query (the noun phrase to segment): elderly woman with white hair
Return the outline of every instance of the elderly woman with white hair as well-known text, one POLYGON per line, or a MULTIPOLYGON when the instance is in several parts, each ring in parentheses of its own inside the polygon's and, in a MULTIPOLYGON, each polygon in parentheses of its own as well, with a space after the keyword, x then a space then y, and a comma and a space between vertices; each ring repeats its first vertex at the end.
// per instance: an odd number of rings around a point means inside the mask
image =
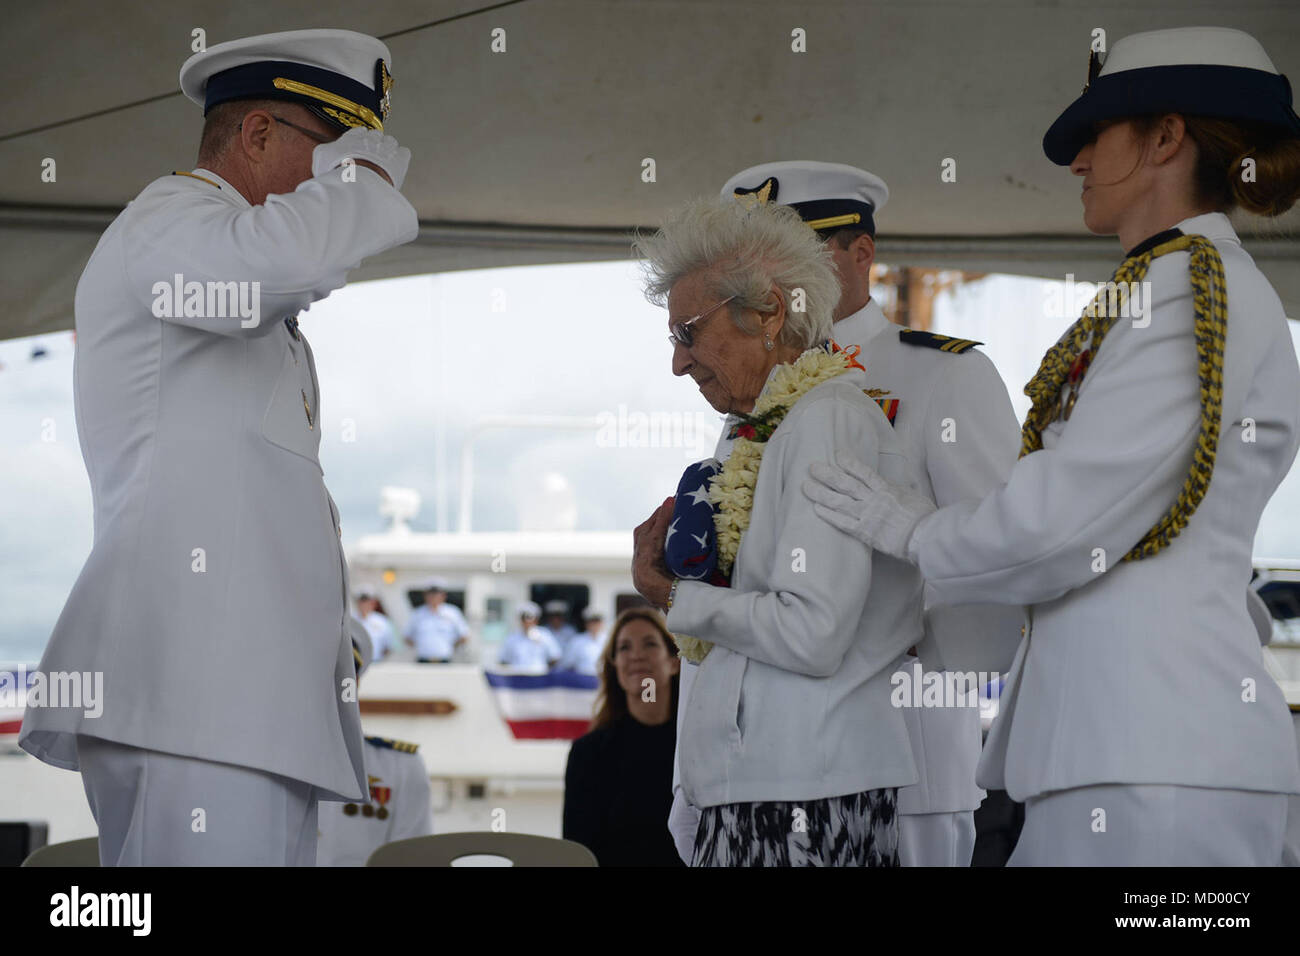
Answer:
POLYGON ((651 604, 663 608, 685 658, 699 663, 688 700, 683 693, 677 761, 686 798, 702 811, 692 865, 897 865, 896 790, 918 780, 902 714, 890 702, 890 676, 904 652, 920 638, 920 575, 904 562, 878 554, 818 518, 800 488, 808 467, 847 447, 904 481, 902 447, 878 405, 866 393, 869 383, 861 364, 830 341, 831 312, 840 292, 826 251, 791 208, 700 199, 674 214, 658 233, 635 243, 647 262, 647 296, 667 306, 675 375, 690 375, 712 407, 731 416, 718 451, 727 459, 691 466, 678 489, 635 533, 634 583, 651 604))

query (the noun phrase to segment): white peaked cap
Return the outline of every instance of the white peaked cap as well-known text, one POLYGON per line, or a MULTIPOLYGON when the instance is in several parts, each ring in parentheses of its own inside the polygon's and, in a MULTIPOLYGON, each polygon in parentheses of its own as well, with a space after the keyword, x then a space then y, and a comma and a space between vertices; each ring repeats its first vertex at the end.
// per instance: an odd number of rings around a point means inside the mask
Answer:
POLYGON ((750 167, 732 176, 724 185, 720 194, 722 198, 742 198, 752 195, 765 202, 775 202, 795 208, 810 227, 819 230, 857 224, 875 233, 874 215, 884 207, 889 197, 888 187, 881 178, 863 169, 843 164, 802 160, 765 163, 750 167), (858 216, 858 221, 839 221, 858 216))
POLYGON ((219 43, 188 58, 179 71, 180 86, 185 95, 207 111, 220 103, 240 99, 278 99, 302 103, 336 126, 382 129, 389 112, 389 91, 392 85, 391 55, 386 45, 375 37, 348 30, 312 29, 258 35, 219 43))

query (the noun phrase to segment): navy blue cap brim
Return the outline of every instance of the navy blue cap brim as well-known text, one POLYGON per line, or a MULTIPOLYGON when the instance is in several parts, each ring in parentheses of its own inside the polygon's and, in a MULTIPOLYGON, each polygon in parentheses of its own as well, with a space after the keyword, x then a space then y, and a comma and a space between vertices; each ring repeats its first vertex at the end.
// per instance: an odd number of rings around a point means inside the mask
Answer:
POLYGON ((328 122, 344 128, 361 124, 370 128, 382 128, 381 93, 339 73, 298 63, 278 61, 262 61, 219 72, 208 79, 205 92, 205 115, 222 102, 247 99, 273 99, 300 103, 307 106, 328 122))
POLYGON ((1094 138, 1097 122, 1151 114, 1172 113, 1259 122, 1300 135, 1300 119, 1293 110, 1290 84, 1285 76, 1243 67, 1212 65, 1151 66, 1098 77, 1054 122, 1043 138, 1043 149, 1049 161, 1067 167, 1082 148, 1094 138))
MULTIPOLYGON (((829 199, 789 203, 806 223, 815 224, 825 220, 856 214, 859 218, 859 222, 832 227, 823 227, 833 229, 849 227, 866 229, 874 238, 875 228, 873 216, 874 208, 869 204, 858 200, 844 199, 829 199)), ((813 226, 820 231, 822 227, 813 226)))

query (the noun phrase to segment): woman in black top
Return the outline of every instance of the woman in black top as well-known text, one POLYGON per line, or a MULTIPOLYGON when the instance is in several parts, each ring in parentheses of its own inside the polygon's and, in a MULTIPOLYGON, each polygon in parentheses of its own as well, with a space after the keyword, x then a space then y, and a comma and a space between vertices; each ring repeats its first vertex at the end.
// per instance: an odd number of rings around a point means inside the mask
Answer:
POLYGON ((671 805, 679 666, 677 650, 659 612, 646 606, 625 610, 618 618, 603 653, 602 683, 591 731, 574 742, 568 758, 563 816, 563 836, 589 847, 601 866, 682 866, 666 824, 671 805))

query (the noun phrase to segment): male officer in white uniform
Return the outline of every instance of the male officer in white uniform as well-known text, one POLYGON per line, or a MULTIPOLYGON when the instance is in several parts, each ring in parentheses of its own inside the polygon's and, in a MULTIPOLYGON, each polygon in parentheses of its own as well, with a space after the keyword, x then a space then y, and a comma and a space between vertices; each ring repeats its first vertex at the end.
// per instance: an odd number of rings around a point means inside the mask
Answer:
POLYGON ((181 88, 207 116, 197 169, 154 180, 104 233, 77 286, 75 388, 79 436, 93 492, 95 543, 46 648, 42 670, 103 672, 103 710, 97 719, 72 708, 28 710, 20 744, 54 766, 79 771, 99 829, 103 865, 315 865, 318 800, 358 800, 367 793, 351 637, 366 633, 351 617, 337 511, 324 485, 317 451, 323 421, 314 363, 295 314, 345 284, 347 272, 365 258, 408 241, 419 231, 415 210, 399 193, 410 154, 382 132, 391 81, 389 50, 377 39, 348 31, 309 30, 232 40, 192 56, 181 69, 181 88))
MULTIPOLYGON (((844 349, 857 346, 875 397, 903 439, 915 486, 934 500, 951 502, 978 496, 1002 482, 1017 458, 1020 430, 1004 384, 988 357, 972 349, 979 343, 901 328, 889 322, 869 291, 869 272, 874 259, 875 216, 888 200, 888 188, 879 177, 851 166, 807 160, 762 164, 737 173, 722 187, 722 197, 792 205, 827 244, 841 281, 842 295, 834 313, 833 340, 844 349)), ((975 843, 974 813, 985 794, 974 782, 981 741, 977 693, 966 696, 970 706, 904 707, 920 781, 899 791, 899 855, 904 866, 968 866, 975 843)), ((1003 670, 1009 667, 1022 634, 1023 614, 1019 609, 991 606, 936 609, 926 615, 926 639, 917 650, 922 666, 910 655, 900 673, 912 682, 925 670, 1003 670)), ((674 833, 689 833, 692 814, 682 815, 684 802, 675 780, 674 833)), ((695 668, 684 665, 681 686, 688 689, 695 668)))
POLYGON ((597 675, 601 673, 607 635, 603 627, 603 615, 597 608, 589 607, 584 609, 582 616, 585 626, 584 631, 573 635, 564 648, 556 670, 573 671, 590 675, 597 675))
MULTIPOLYGON (((430 781, 427 768, 418 753, 418 745, 389 738, 367 735, 364 759, 368 785, 368 801, 327 804, 319 813, 317 866, 364 866, 372 853, 386 843, 433 834, 430 781)), ((363 659, 358 675, 358 680, 371 659, 362 646, 363 659)))
POLYGON ((425 587, 425 604, 414 610, 404 631, 406 643, 415 647, 418 663, 449 663, 456 649, 469 641, 469 626, 460 609, 446 602, 447 584, 441 579, 432 579, 425 587))
POLYGON ((566 650, 571 640, 577 635, 577 631, 569 621, 568 617, 570 608, 568 603, 562 599, 554 599, 546 602, 544 606, 545 618, 545 627, 552 635, 562 652, 566 650))
POLYGON ((519 627, 505 637, 499 660, 501 666, 536 672, 545 672, 560 659, 562 651, 555 639, 548 630, 538 625, 541 610, 535 602, 525 601, 519 605, 519 627))

